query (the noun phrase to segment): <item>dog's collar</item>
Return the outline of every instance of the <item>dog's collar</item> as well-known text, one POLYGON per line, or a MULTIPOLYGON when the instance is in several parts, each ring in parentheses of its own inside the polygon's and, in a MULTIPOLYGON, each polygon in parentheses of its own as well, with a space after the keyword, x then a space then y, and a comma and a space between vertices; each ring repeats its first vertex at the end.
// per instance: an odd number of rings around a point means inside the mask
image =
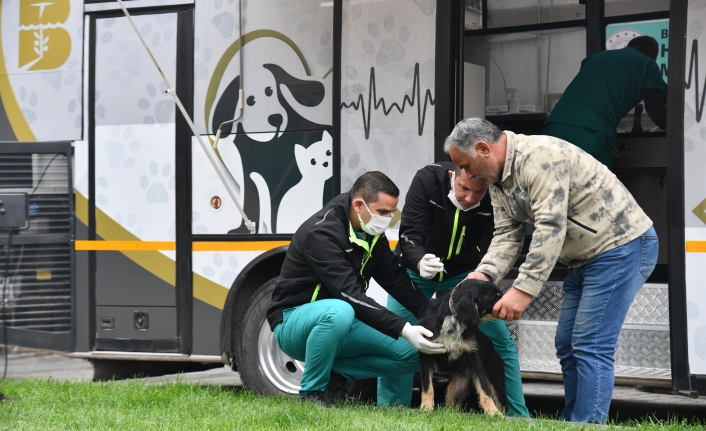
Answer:
POLYGON ((457 284, 451 292, 449 296, 449 305, 450 311, 453 317, 458 320, 458 317, 455 309, 453 305, 453 294, 458 284, 457 284))

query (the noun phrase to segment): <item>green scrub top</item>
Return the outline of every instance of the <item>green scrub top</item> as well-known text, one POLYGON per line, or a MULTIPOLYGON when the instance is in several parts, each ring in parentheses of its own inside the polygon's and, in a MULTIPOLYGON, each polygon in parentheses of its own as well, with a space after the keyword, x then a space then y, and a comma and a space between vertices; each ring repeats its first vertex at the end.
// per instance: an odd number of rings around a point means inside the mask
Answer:
POLYGON ((642 100, 642 90, 650 88, 658 88, 666 92, 667 88, 660 71, 655 61, 631 48, 625 48, 618 50, 604 51, 587 57, 582 61, 580 71, 567 88, 545 123, 560 123, 587 128, 596 131, 609 138, 616 136, 616 127, 621 119, 642 100))

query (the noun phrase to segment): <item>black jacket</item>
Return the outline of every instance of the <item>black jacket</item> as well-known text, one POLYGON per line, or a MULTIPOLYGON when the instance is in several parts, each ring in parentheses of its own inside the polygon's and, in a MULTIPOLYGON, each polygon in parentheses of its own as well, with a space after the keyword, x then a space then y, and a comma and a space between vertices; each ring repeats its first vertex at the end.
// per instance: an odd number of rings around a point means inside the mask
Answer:
POLYGON ((406 321, 388 310, 366 295, 365 291, 371 276, 393 297, 416 316, 428 300, 411 280, 405 268, 398 263, 398 259, 392 252, 388 241, 384 234, 380 235, 361 274, 361 265, 366 252, 364 248, 350 241, 351 230, 349 218, 349 193, 343 193, 332 200, 321 210, 302 224, 296 232, 288 249, 272 298, 272 302, 267 312, 267 319, 272 330, 281 321, 283 310, 311 302, 318 284, 321 284, 315 299, 336 298, 347 302, 354 308, 356 319, 397 340, 406 321))
POLYGON ((488 248, 493 237, 494 224, 490 193, 486 193, 478 207, 465 212, 458 209, 447 197, 451 187, 448 172, 456 166, 450 161, 426 166, 417 172, 408 192, 402 214, 399 246, 403 264, 417 273, 417 262, 427 253, 431 253, 442 259, 446 270, 433 278, 437 280, 454 276, 477 267, 488 248), (455 219, 458 211, 458 222, 451 247, 455 219))

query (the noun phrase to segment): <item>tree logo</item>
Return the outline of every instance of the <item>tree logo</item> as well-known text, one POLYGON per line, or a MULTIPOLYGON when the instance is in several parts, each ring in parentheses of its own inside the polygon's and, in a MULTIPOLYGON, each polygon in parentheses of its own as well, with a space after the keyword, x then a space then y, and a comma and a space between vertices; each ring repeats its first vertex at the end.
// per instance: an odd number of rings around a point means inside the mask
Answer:
POLYGON ((67 30, 62 26, 69 17, 70 7, 70 0, 20 0, 19 67, 25 70, 46 70, 58 68, 66 62, 70 55, 71 49, 71 37, 67 30))

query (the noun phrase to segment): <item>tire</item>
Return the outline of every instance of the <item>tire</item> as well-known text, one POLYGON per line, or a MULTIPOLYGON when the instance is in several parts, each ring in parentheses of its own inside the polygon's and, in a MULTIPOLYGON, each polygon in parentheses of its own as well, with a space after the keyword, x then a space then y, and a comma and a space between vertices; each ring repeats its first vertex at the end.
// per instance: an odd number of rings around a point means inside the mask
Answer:
POLYGON ((282 394, 298 394, 305 363, 296 360, 285 354, 277 345, 272 332, 266 319, 266 313, 270 304, 276 278, 273 278, 262 285, 252 296, 249 301, 241 324, 236 334, 237 360, 238 369, 242 382, 246 388, 256 393, 269 395, 282 394))

